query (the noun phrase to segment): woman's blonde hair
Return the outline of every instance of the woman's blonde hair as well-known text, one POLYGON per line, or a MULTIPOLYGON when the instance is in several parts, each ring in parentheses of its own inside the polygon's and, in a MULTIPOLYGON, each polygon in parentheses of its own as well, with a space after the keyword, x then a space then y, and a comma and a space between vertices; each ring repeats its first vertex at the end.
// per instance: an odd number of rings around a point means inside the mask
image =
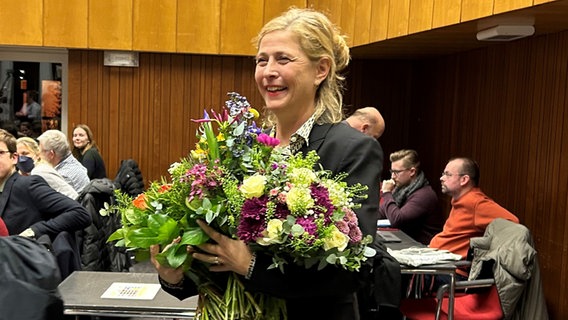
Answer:
MULTIPOLYGON (((256 46, 258 50, 261 41, 266 34, 276 31, 289 31, 296 35, 301 48, 311 61, 318 61, 322 58, 330 58, 330 69, 327 76, 317 89, 315 99, 315 112, 314 116, 318 124, 329 123, 336 123, 342 121, 343 85, 345 78, 339 73, 348 65, 350 58, 349 49, 344 36, 340 34, 339 30, 323 13, 310 9, 292 8, 265 24, 255 39, 256 46)), ((268 112, 267 117, 268 125, 274 125, 276 121, 274 114, 268 112)))
POLYGON ((34 160, 39 159, 40 152, 39 145, 35 139, 28 137, 21 137, 16 140, 16 145, 21 144, 25 146, 33 155, 34 160))

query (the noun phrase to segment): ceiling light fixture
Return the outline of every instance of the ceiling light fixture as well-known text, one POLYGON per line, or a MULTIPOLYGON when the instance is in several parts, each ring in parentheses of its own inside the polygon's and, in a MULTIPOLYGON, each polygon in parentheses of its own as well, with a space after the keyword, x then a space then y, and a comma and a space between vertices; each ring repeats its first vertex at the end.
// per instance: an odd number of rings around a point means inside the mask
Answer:
POLYGON ((533 35, 535 32, 534 26, 530 25, 499 25, 494 27, 477 32, 477 40, 484 41, 510 41, 515 40, 529 36, 533 35))

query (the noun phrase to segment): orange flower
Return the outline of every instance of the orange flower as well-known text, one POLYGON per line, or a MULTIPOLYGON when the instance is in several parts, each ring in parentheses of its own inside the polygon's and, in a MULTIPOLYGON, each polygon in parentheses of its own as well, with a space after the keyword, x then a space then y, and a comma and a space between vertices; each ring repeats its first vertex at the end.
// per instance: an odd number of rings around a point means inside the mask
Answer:
POLYGON ((143 210, 147 209, 148 208, 146 202, 146 196, 143 192, 142 194, 139 194, 133 201, 133 205, 137 208, 143 210))
POLYGON ((163 193, 167 191, 171 188, 172 185, 170 184, 165 184, 160 187, 158 191, 159 193, 163 193))

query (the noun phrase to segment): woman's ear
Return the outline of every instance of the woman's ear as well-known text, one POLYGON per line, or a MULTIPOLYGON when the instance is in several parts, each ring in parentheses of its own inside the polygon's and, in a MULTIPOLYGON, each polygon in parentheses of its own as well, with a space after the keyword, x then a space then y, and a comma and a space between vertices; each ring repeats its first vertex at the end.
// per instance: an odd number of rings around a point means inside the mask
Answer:
POLYGON ((329 73, 330 67, 331 67, 331 63, 328 57, 322 57, 318 62, 316 72, 316 76, 314 84, 315 86, 319 86, 326 78, 329 73))

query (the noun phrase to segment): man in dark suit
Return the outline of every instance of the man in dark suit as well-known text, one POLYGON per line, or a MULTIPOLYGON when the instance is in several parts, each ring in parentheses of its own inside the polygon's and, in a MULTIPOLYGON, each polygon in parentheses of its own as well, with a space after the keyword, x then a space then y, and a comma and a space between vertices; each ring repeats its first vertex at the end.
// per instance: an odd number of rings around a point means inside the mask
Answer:
POLYGON ((91 218, 87 211, 77 201, 73 200, 51 188, 41 176, 21 176, 16 169, 18 157, 15 137, 4 130, 0 130, 0 217, 4 220, 10 235, 19 235, 38 238, 47 233, 52 239, 64 230, 72 234, 76 231, 87 227, 91 222, 91 218))

